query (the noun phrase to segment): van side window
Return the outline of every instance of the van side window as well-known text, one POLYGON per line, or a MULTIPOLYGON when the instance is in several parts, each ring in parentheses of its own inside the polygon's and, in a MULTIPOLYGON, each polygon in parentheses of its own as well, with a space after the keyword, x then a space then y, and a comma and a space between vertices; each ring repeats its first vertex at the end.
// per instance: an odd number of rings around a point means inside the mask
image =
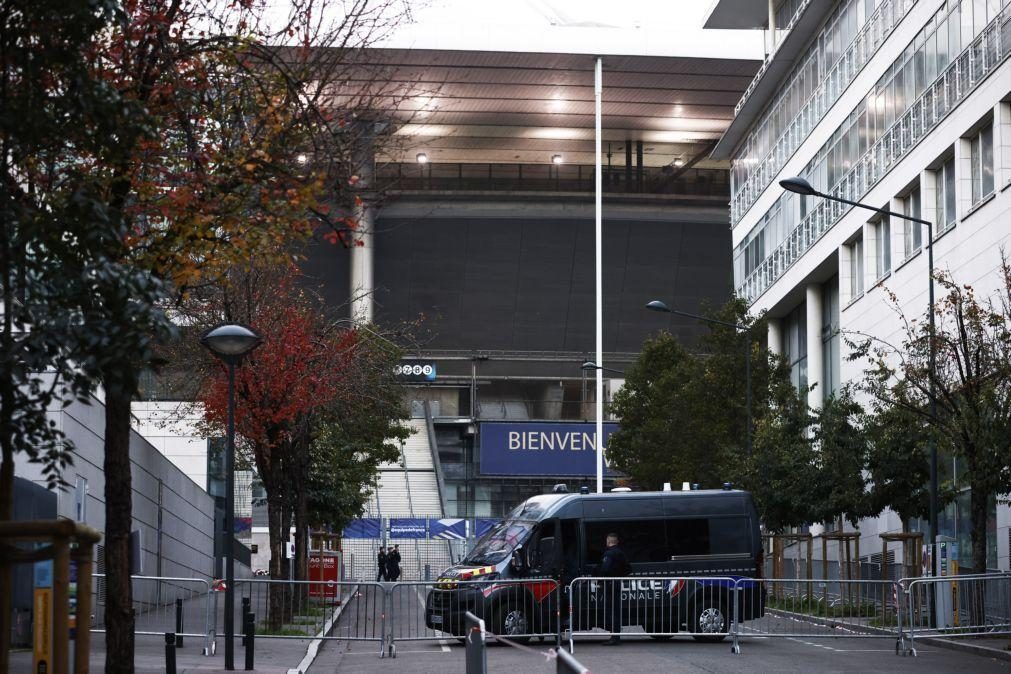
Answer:
POLYGON ((673 519, 667 520, 668 559, 675 556, 704 555, 710 554, 710 520, 706 518, 698 518, 696 519, 673 519))
POLYGON ((585 521, 586 548, 587 552, 586 563, 595 565, 599 564, 606 547, 605 537, 611 532, 617 533, 620 539, 620 546, 627 556, 630 563, 639 563, 662 562, 668 560, 665 543, 664 520, 610 520, 606 521, 585 521))
POLYGON ((751 538, 752 534, 749 519, 742 517, 722 517, 710 519, 711 554, 748 554, 752 553, 751 544, 751 538))

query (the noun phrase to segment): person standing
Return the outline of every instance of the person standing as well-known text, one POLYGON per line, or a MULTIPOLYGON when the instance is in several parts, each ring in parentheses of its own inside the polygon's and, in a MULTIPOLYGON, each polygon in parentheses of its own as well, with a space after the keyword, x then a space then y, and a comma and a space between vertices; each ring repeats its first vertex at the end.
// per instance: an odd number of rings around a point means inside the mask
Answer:
POLYGON ((388 580, 387 561, 387 555, 385 546, 380 546, 378 550, 377 559, 377 573, 376 582, 388 580))
MULTIPOLYGON (((604 611, 605 627, 612 635, 603 645, 616 645, 620 643, 620 634, 622 626, 621 613, 621 580, 606 580, 605 600, 607 604, 604 611)), ((629 575, 631 568, 626 555, 619 545, 620 539, 616 533, 609 533, 606 538, 606 549, 602 557, 602 561, 598 571, 598 576, 608 578, 622 578, 629 575)))
POLYGON ((398 580, 401 574, 400 564, 401 560, 401 556, 399 552, 399 544, 395 544, 392 549, 388 552, 387 559, 388 580, 395 582, 398 580))

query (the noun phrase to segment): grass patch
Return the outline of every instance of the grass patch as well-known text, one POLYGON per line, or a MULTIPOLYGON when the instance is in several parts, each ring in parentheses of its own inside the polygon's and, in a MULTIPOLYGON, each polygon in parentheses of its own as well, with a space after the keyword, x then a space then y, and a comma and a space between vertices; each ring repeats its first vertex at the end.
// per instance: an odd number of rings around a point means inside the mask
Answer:
POLYGON ((873 618, 879 614, 878 608, 873 603, 864 603, 854 604, 843 602, 835 604, 828 604, 817 598, 806 597, 800 598, 785 598, 769 597, 766 602, 766 608, 805 614, 816 617, 833 618, 857 618, 864 617, 873 618))

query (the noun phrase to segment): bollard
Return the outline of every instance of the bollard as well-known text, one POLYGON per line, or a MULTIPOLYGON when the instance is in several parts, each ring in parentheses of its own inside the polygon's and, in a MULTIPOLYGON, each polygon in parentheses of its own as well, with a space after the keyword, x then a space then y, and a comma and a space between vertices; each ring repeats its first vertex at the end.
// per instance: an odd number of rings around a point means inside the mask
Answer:
POLYGON ((165 666, 167 674, 176 674, 176 660, 175 645, 176 635, 170 632, 165 634, 165 666))
POLYGON ((245 671, 252 671, 254 668, 255 641, 255 614, 249 613, 244 616, 245 621, 243 626, 245 650, 245 671))
POLYGON ((589 674, 590 670, 584 666, 571 654, 562 648, 555 649, 556 659, 556 670, 557 674, 589 674))
POLYGON ((184 632, 183 625, 183 600, 180 598, 176 598, 176 618, 175 631, 176 637, 175 644, 176 648, 183 648, 183 638, 182 633, 184 632))
POLYGON ((485 624, 483 620, 478 618, 468 610, 465 614, 466 636, 465 674, 487 674, 487 656, 485 648, 485 624))
POLYGON ((245 626, 248 614, 252 611, 250 607, 251 603, 251 597, 243 597, 241 601, 242 605, 242 619, 241 624, 243 627, 242 646, 246 646, 245 626))

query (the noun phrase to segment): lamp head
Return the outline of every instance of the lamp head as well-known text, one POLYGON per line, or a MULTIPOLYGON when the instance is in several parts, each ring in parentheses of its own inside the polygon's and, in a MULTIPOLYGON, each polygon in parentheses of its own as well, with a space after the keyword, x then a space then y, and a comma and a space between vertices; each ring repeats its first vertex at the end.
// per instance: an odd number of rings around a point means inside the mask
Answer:
POLYGON ((581 369, 585 371, 596 370, 600 368, 595 362, 591 361, 586 361, 581 364, 581 369))
POLYGON ((224 358, 240 358, 258 347, 263 341, 261 336, 249 327, 237 324, 223 324, 209 330, 200 338, 200 342, 215 355, 224 358))
POLYGON ((651 310, 656 311, 671 313, 670 308, 663 302, 658 300, 654 300, 646 303, 646 308, 651 310))
POLYGON ((821 194, 806 180, 799 177, 792 177, 780 181, 780 186, 785 190, 805 196, 818 196, 821 194))

